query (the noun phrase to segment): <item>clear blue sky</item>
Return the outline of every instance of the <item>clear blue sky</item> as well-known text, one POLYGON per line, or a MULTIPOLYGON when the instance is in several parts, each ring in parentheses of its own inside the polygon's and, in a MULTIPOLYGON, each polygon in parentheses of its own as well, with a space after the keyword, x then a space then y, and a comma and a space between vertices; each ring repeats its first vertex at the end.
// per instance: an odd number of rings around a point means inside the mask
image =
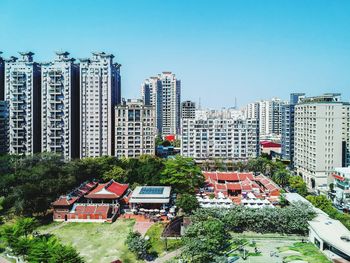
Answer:
POLYGON ((105 1, 69 0, 22 0, 0 0, 0 50, 4 51, 4 56, 16 55, 16 51, 29 50, 36 52, 35 58, 39 61, 46 61, 53 58, 55 50, 68 50, 74 58, 90 56, 90 51, 105 51, 114 53, 117 61, 122 64, 122 96, 128 98, 140 97, 140 83, 146 78, 162 71, 173 71, 182 81, 182 99, 201 100, 203 106, 218 108, 233 105, 236 96, 240 107, 250 101, 276 96, 287 99, 290 92, 306 92, 310 95, 315 95, 325 92, 342 92, 344 100, 350 100, 350 1, 346 0, 274 0, 213 0, 209 1, 203 0, 117 0, 105 1))

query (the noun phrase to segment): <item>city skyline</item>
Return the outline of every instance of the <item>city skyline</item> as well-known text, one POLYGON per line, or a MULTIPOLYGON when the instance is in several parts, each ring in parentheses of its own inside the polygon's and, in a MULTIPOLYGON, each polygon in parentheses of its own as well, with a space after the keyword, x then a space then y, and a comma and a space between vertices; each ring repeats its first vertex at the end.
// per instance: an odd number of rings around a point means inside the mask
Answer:
POLYGON ((70 2, 62 0, 58 6, 44 1, 5 1, 0 4, 0 35, 4 57, 17 56, 17 51, 30 50, 35 52, 34 60, 38 62, 50 61, 57 50, 68 50, 73 58, 89 57, 92 51, 106 51, 116 55, 116 60, 122 64, 121 73, 123 85, 123 98, 140 98, 139 92, 142 81, 150 76, 163 71, 173 71, 182 82, 183 88, 182 100, 188 99, 198 102, 201 97, 201 104, 206 107, 217 108, 234 106, 236 96, 239 108, 252 101, 276 97, 286 100, 290 93, 306 91, 310 96, 329 92, 341 92, 344 100, 350 100, 350 77, 347 70, 350 66, 350 34, 347 29, 350 4, 344 1, 311 1, 302 4, 291 1, 278 2, 274 1, 221 1, 214 6, 208 1, 201 1, 199 6, 197 1, 184 2, 136 1, 131 2, 105 1, 103 5, 92 2, 83 5, 81 1, 70 2), (57 29, 64 33, 58 34, 57 29))

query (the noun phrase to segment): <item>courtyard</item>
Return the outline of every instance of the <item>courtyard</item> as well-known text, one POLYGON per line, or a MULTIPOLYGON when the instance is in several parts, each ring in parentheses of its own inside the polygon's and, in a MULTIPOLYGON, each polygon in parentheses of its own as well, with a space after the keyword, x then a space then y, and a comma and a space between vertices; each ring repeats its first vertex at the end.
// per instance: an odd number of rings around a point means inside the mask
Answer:
POLYGON ((259 234, 249 233, 247 234, 233 234, 233 243, 231 247, 232 252, 229 255, 233 257, 237 256, 241 258, 233 262, 241 263, 245 262, 258 263, 267 263, 265 262, 273 263, 292 262, 299 263, 331 263, 313 244, 307 242, 306 238, 303 239, 298 236, 287 236, 272 234, 259 234), (239 251, 239 246, 243 245, 245 252, 239 251), (243 255, 247 255, 247 259, 245 261, 242 257, 243 255))

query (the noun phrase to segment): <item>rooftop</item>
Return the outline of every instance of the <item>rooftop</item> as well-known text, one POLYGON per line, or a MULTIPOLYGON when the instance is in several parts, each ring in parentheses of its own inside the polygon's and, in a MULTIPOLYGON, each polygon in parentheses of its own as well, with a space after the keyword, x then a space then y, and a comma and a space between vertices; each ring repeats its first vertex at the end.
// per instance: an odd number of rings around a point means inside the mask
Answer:
POLYGON ((129 202, 132 203, 169 203, 170 199, 170 197, 171 187, 167 186, 140 186, 135 188, 135 189, 132 193, 129 202))
POLYGON ((122 197, 125 193, 129 186, 128 184, 121 184, 112 180, 107 183, 102 184, 98 184, 98 186, 88 194, 84 197, 91 199, 116 199, 122 197))
POLYGON ((316 218, 311 221, 309 221, 309 225, 312 230, 314 230, 319 237, 339 250, 346 254, 350 254, 350 232, 340 221, 329 218, 328 215, 319 214, 316 218))

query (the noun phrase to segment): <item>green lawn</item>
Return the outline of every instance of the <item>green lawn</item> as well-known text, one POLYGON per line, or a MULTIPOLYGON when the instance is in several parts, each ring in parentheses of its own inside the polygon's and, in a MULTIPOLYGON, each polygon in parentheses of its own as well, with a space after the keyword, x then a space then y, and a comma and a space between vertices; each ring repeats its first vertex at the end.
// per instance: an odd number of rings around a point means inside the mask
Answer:
POLYGON ((301 255, 291 255, 284 258, 285 262, 289 262, 295 260, 302 260, 306 261, 310 263, 328 263, 332 262, 327 259, 327 258, 314 244, 310 243, 305 243, 297 242, 290 246, 285 246, 278 249, 281 252, 291 250, 296 251, 301 253, 301 255))
POLYGON ((103 223, 61 223, 63 226, 54 223, 51 231, 48 226, 44 226, 43 232, 48 232, 53 234, 60 238, 65 243, 72 244, 84 258, 88 262, 110 263, 111 261, 119 259, 124 263, 138 262, 135 257, 127 248, 124 243, 128 233, 131 231, 135 222, 132 220, 124 220, 118 219, 113 224, 103 223))
MULTIPOLYGON (((158 254, 159 257, 163 252, 165 252, 166 245, 165 240, 160 238, 165 226, 163 223, 156 223, 151 226, 148 230, 145 236, 149 236, 151 245, 152 247, 150 252, 154 252, 158 254)), ((181 245, 181 240, 179 239, 169 239, 168 237, 167 241, 167 245, 168 251, 171 251, 176 249, 180 247, 181 245)))

